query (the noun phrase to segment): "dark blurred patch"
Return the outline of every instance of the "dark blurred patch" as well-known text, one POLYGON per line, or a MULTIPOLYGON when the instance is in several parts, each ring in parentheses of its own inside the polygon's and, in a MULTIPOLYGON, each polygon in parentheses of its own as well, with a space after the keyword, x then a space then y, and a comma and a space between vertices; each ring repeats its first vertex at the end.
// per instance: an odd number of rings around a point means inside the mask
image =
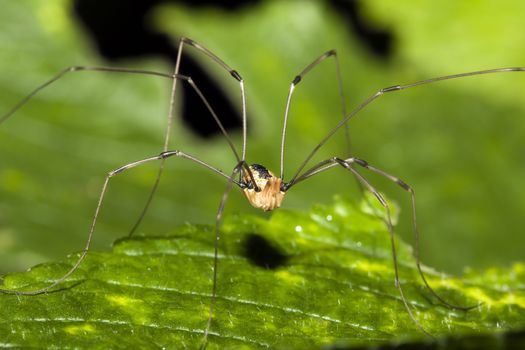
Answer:
MULTIPOLYGON (((228 11, 237 11, 244 7, 260 3, 261 0, 236 1, 232 0, 215 1, 199 0, 187 1, 165 0, 108 0, 104 1, 74 0, 74 13, 90 35, 101 55, 111 61, 128 58, 150 56, 161 56, 175 65, 177 51, 176 40, 156 31, 147 21, 151 10, 162 3, 182 3, 190 7, 200 7, 209 6, 218 7, 228 11)), ((191 76, 210 102, 227 130, 241 129, 242 124, 240 112, 225 95, 218 84, 186 53, 182 59, 181 74, 191 76)), ((381 57, 387 57, 390 53, 392 37, 390 33, 380 31, 373 28, 362 20, 359 14, 358 1, 330 0, 330 4, 346 19, 350 31, 354 32, 371 51, 381 57)), ((197 135, 208 137, 218 134, 220 130, 199 98, 195 93, 188 93, 191 89, 185 89, 182 111, 182 119, 197 135)), ((231 79, 227 73, 224 79, 231 79)))
POLYGON ((234 11, 239 10, 247 5, 251 5, 256 4, 261 2, 261 0, 220 0, 216 1, 206 0, 188 0, 184 1, 171 1, 173 2, 182 3, 186 6, 191 7, 200 7, 209 6, 218 7, 225 10, 234 11))
MULTIPOLYGON (((494 350, 492 349, 504 350, 525 349, 525 330, 514 330, 500 333, 472 335, 453 335, 441 338, 437 340, 428 339, 423 341, 419 341, 402 343, 396 342, 376 346, 372 347, 377 350, 463 350, 467 349, 486 350, 494 350)), ((328 350, 369 350, 370 346, 340 345, 332 345, 325 347, 328 350)))
POLYGON ((360 15, 359 7, 360 1, 354 0, 330 0, 329 2, 345 20, 348 25, 349 31, 354 33, 360 40, 363 45, 369 49, 372 53, 381 58, 388 59, 391 54, 393 36, 391 33, 374 28, 371 24, 366 22, 360 15))
MULTIPOLYGON (((76 16, 91 36, 98 50, 102 56, 111 61, 116 61, 120 59, 156 55, 164 58, 175 64, 177 52, 176 41, 163 34, 156 32, 147 20, 150 11, 156 6, 164 2, 177 2, 166 0, 108 0, 103 2, 88 0, 75 0, 73 9, 76 16)), ((240 112, 225 95, 216 82, 210 78, 207 74, 190 56, 185 54, 182 59, 181 74, 191 76, 210 102, 227 130, 239 129, 242 125, 240 112)), ((198 96, 195 93, 185 93, 183 102, 182 119, 195 133, 203 137, 209 137, 221 132, 219 128, 214 121, 198 96)), ((255 1, 236 2, 232 1, 217 2, 187 1, 193 6, 212 5, 225 7, 232 10, 255 1)), ((225 79, 230 79, 229 74, 224 74, 225 79)), ((187 92, 191 89, 184 89, 187 92)))
POLYGON ((245 250, 245 255, 252 264, 268 269, 276 269, 286 264, 288 257, 268 240, 261 236, 256 234, 249 234, 244 242, 245 250))

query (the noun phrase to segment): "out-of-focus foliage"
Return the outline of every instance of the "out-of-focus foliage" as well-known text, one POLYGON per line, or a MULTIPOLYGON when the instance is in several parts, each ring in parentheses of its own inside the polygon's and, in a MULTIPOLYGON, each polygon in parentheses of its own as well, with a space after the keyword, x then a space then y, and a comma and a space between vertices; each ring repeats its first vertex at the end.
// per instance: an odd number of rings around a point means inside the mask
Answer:
MULTIPOLYGON (((190 36, 212 50, 242 74, 247 87, 250 130, 247 161, 261 163, 278 172, 278 142, 287 90, 296 73, 327 49, 338 49, 348 104, 354 106, 379 88, 445 74, 495 67, 525 65, 521 23, 524 3, 517 0, 495 8, 492 1, 477 1, 476 8, 458 3, 443 5, 428 0, 417 6, 408 1, 363 1, 359 7, 370 24, 394 34, 394 52, 387 61, 374 57, 351 32, 341 16, 325 2, 266 1, 233 13, 211 8, 190 9, 180 6, 159 8, 151 23, 172 36, 190 36)), ((525 109, 521 95, 525 82, 525 75, 512 73, 437 84, 386 96, 371 106, 350 123, 354 154, 412 184, 418 196, 418 213, 423 238, 422 257, 433 266, 456 272, 466 265, 480 267, 509 263, 520 258, 525 241, 522 231, 525 202, 523 137, 525 133, 525 109)), ((20 269, 78 249, 84 242, 104 174, 128 162, 160 152, 170 84, 157 78, 83 72, 73 74, 47 89, 0 128, 0 270, 20 269)), ((0 0, 0 113, 7 110, 36 86, 70 65, 103 65, 82 30, 71 20, 70 1, 0 0)), ((160 190, 141 232, 164 233, 183 221, 212 222, 224 185, 223 180, 181 159, 169 162, 160 190)), ((287 177, 341 116, 333 63, 328 61, 307 76, 297 88, 292 107, 286 155, 287 177)), ((127 233, 141 209, 156 172, 155 164, 116 177, 108 194, 94 242, 99 249, 127 233)), ((325 202, 335 193, 359 195, 349 174, 335 169, 292 190, 285 201, 285 208, 325 202)), ((197 139, 177 123, 171 147, 192 153, 229 172, 235 162, 221 137, 205 142, 197 139)), ((398 231, 406 238, 411 236, 407 194, 376 176, 370 176, 372 183, 398 200, 403 208, 398 231)), ((234 101, 238 101, 238 88, 233 79, 194 51, 196 57, 216 76, 234 101)), ((343 134, 337 135, 317 157, 346 156, 343 134)), ((238 193, 234 193, 227 209, 236 212, 253 212, 238 193)), ((134 61, 119 65, 171 71, 164 62, 134 61)))
MULTIPOLYGON (((418 331, 405 309, 393 281, 394 275, 388 236, 383 220, 370 213, 370 202, 363 201, 360 206, 339 198, 329 206, 318 205, 308 212, 282 210, 275 212, 269 220, 247 215, 226 217, 222 230, 218 279, 217 303, 210 333, 208 349, 242 348, 247 349, 269 348, 316 349, 331 344, 341 348, 432 341, 418 331)), ((213 227, 187 224, 164 236, 151 237, 145 236, 117 241, 111 253, 92 252, 78 270, 58 291, 38 296, 0 295, 0 304, 3 314, 0 324, 0 347, 41 347, 43 343, 50 348, 198 348, 209 308, 214 241, 213 227)), ((451 311, 438 303, 421 283, 409 246, 399 240, 397 244, 402 284, 415 316, 428 332, 440 339, 452 334, 469 335, 460 342, 466 346, 478 343, 471 339, 472 334, 501 333, 525 327, 525 266, 517 263, 510 269, 471 274, 465 279, 451 278, 426 267, 431 285, 448 300, 465 305, 483 302, 481 306, 468 312, 451 311)), ((44 286, 72 266, 77 258, 76 254, 65 261, 35 266, 30 272, 8 275, 4 285, 11 289, 32 289, 44 286)), ((514 344, 524 336, 513 335, 514 344)))
MULTIPOLYGON (((521 258, 525 239, 522 233, 525 191, 521 180, 525 174, 524 158, 525 112, 521 94, 525 86, 525 73, 511 73, 465 79, 440 83, 388 95, 375 102, 349 123, 352 137, 354 154, 402 178, 414 187, 418 196, 418 211, 423 234, 423 257, 449 269, 459 270, 466 265, 488 266, 490 262, 507 263, 521 258)), ((413 2, 362 1, 362 14, 372 26, 391 32, 394 38, 394 51, 389 60, 381 61, 364 50, 358 39, 348 33, 346 24, 329 6, 311 2, 300 3, 268 2, 243 13, 229 16, 217 11, 190 11, 186 8, 162 9, 158 14, 170 33, 189 36, 206 44, 242 73, 247 85, 255 130, 252 144, 263 145, 262 150, 277 149, 275 137, 279 131, 287 88, 296 73, 325 50, 337 48, 341 60, 347 99, 350 106, 355 106, 380 88, 448 74, 507 66, 524 66, 525 48, 522 44, 521 15, 525 10, 523 2, 510 1, 504 6, 487 1, 478 2, 474 11, 471 6, 457 3, 446 6, 430 1, 414 6, 413 2)), ((287 154, 288 174, 305 156, 336 122, 340 114, 334 68, 328 62, 298 85, 292 107, 287 154)), ((345 192, 349 189, 343 176, 315 180, 315 190, 306 188, 296 195, 314 201, 324 192, 345 192)), ((387 182, 370 175, 373 182, 405 204, 408 213, 408 196, 387 182)), ((330 144, 324 156, 345 154, 342 134, 330 144)), ((401 231, 407 238, 411 235, 409 216, 401 218, 401 231)))

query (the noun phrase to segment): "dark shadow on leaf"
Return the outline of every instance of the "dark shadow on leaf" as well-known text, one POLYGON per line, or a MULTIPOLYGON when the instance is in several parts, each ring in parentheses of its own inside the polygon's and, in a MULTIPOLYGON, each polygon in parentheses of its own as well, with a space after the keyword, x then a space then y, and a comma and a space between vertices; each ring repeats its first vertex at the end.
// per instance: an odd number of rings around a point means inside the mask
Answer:
POLYGON ((288 256, 284 254, 281 250, 265 238, 256 234, 250 234, 246 236, 244 244, 244 254, 252 264, 267 269, 276 269, 286 264, 289 258, 288 256))
MULTIPOLYGON (((425 350, 438 349, 474 349, 487 350, 495 349, 504 350, 523 349, 525 344, 525 330, 511 331, 503 333, 493 333, 477 335, 456 335, 436 340, 429 340, 401 343, 394 343, 375 346, 373 348, 379 350, 387 350, 391 349, 402 350, 417 350, 421 349, 425 350)), ((324 348, 328 350, 370 349, 373 347, 363 346, 342 345, 332 345, 324 348)))

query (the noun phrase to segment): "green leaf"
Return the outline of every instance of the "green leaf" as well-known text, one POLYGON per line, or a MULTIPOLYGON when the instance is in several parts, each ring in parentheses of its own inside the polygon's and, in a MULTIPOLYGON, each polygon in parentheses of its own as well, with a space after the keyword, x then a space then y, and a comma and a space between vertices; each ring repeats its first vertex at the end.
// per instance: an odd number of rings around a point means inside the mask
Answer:
MULTIPOLYGON (((209 349, 238 348, 275 348, 312 349, 331 344, 348 347, 428 341, 410 319, 395 287, 388 233, 381 218, 371 213, 369 200, 356 205, 342 198, 337 198, 330 206, 318 205, 308 212, 278 210, 268 220, 257 216, 226 216, 221 231, 217 301, 209 339, 209 349)), ((111 253, 91 252, 81 266, 58 290, 39 296, 0 295, 2 318, 0 322, 1 347, 15 347, 84 348, 197 348, 206 322, 210 299, 214 233, 213 227, 186 224, 165 236, 150 237, 144 236, 116 241, 111 253)), ((437 338, 518 330, 525 326, 525 264, 518 263, 508 269, 494 269, 481 273, 470 271, 465 277, 456 278, 425 268, 430 284, 449 301, 461 305, 484 304, 468 312, 453 311, 439 304, 420 282, 409 245, 397 241, 401 282, 416 317, 425 329, 437 338)), ((75 254, 65 261, 38 265, 27 272, 8 275, 4 277, 4 288, 30 290, 47 285, 73 265, 79 255, 75 254)))

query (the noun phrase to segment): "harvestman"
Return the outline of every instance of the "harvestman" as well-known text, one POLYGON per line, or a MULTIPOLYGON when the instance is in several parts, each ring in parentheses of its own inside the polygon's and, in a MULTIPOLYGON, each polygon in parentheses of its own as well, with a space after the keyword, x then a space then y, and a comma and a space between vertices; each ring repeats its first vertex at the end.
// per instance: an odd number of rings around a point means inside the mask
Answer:
POLYGON ((256 164, 249 165, 246 161, 246 140, 247 136, 245 91, 242 76, 209 50, 189 38, 181 38, 174 73, 170 74, 146 70, 106 67, 76 66, 64 69, 51 79, 38 87, 0 118, 0 125, 40 91, 70 72, 93 71, 151 75, 173 80, 163 150, 159 155, 143 159, 127 164, 109 172, 103 184, 85 246, 75 264, 63 276, 44 288, 31 291, 0 290, 0 292, 21 295, 33 295, 45 293, 65 280, 78 268, 88 253, 99 213, 111 178, 127 170, 152 161, 160 161, 159 171, 142 212, 129 234, 131 236, 143 219, 156 192, 163 171, 165 159, 175 156, 186 159, 198 164, 225 178, 227 182, 215 219, 215 236, 212 293, 207 322, 203 334, 201 348, 205 348, 213 314, 216 296, 218 257, 219 228, 224 208, 233 185, 241 189, 252 206, 266 211, 270 211, 280 207, 286 193, 297 184, 313 176, 335 167, 341 166, 352 174, 361 186, 373 193, 386 212, 386 223, 390 236, 395 276, 395 285, 399 292, 402 301, 411 319, 420 330, 430 336, 415 317, 407 301, 399 280, 397 258, 389 204, 369 181, 353 168, 357 166, 378 174, 397 184, 410 195, 411 200, 413 229, 415 237, 415 255, 417 268, 426 288, 443 304, 453 309, 467 310, 477 306, 464 307, 451 304, 438 295, 429 285, 421 268, 419 252, 419 233, 416 221, 415 193, 412 187, 400 179, 356 157, 343 158, 335 157, 328 158, 305 170, 306 166, 319 149, 340 129, 344 127, 348 138, 347 122, 368 105, 384 94, 440 81, 492 73, 525 71, 525 67, 499 68, 444 76, 423 80, 409 84, 392 86, 380 89, 347 114, 338 57, 335 50, 327 51, 303 69, 293 80, 290 86, 286 103, 280 149, 280 177, 276 176, 262 165, 256 164), (334 58, 341 101, 343 118, 313 149, 295 172, 289 181, 284 181, 284 156, 286 133, 289 112, 294 89, 312 69, 330 57, 334 58), (173 121, 175 93, 179 79, 187 83, 198 95, 219 127, 235 157, 236 163, 230 175, 195 157, 178 150, 169 150, 170 135, 173 121), (239 84, 242 107, 242 149, 240 155, 214 110, 191 77, 179 74, 182 53, 185 45, 190 46, 211 59, 234 78, 239 84))

